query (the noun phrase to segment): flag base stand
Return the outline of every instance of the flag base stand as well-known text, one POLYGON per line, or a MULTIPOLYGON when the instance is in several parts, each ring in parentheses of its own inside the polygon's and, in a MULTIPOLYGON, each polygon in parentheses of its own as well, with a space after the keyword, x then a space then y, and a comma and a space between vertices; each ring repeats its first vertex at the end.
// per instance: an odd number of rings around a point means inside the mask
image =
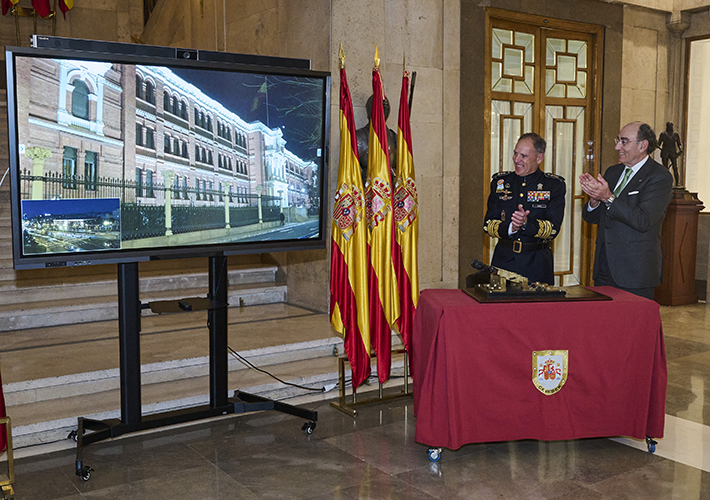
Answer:
POLYGON ((0 427, 4 426, 6 430, 6 441, 7 463, 7 474, 0 473, 0 486, 2 493, 2 499, 14 500, 15 496, 13 487, 14 479, 14 465, 11 430, 11 421, 9 416, 5 417, 0 419, 0 427))
POLYGON ((408 355, 405 348, 391 350, 392 354, 404 354, 404 381, 403 386, 399 392, 392 394, 385 395, 382 383, 378 383, 378 396, 369 398, 362 400, 358 400, 356 388, 353 387, 351 398, 346 397, 345 367, 345 363, 349 363, 347 356, 339 356, 338 361, 339 393, 339 400, 330 403, 331 407, 343 412, 352 417, 357 417, 357 407, 398 399, 411 396, 409 388, 408 355))

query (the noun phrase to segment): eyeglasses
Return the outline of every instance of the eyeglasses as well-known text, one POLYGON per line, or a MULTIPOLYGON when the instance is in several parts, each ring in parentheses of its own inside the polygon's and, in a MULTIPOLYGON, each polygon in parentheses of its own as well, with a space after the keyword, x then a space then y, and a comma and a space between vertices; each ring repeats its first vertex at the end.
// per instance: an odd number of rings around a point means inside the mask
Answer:
POLYGON ((621 143, 623 147, 627 146, 630 142, 634 142, 638 143, 642 141, 640 140, 631 140, 626 138, 622 138, 616 137, 614 140, 615 144, 617 144, 621 143))

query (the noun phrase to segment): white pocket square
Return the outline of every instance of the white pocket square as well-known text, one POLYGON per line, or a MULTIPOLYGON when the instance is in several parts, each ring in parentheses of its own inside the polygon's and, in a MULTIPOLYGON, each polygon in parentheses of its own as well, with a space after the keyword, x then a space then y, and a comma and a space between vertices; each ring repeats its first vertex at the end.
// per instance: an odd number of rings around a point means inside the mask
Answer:
POLYGON ((639 191, 631 191, 633 192, 629 192, 628 195, 635 195, 639 193, 639 191))

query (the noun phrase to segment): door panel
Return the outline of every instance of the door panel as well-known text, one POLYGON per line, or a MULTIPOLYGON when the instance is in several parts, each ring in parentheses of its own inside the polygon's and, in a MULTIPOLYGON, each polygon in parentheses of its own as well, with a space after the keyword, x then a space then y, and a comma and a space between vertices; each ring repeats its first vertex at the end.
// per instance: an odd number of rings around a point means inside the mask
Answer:
MULTIPOLYGON (((541 169, 565 178, 567 187, 564 223, 553 247, 556 283, 561 285, 590 284, 592 241, 590 228, 582 223, 581 214, 586 199, 579 185, 579 176, 584 172, 596 173, 600 170, 595 164, 599 123, 601 68, 598 58, 603 40, 601 27, 505 12, 498 9, 488 9, 488 54, 486 104, 490 110, 490 145, 486 161, 490 173, 513 170, 512 153, 518 137, 527 132, 537 132, 547 140, 547 149, 541 169)), ((495 241, 491 239, 488 248, 490 256, 495 246, 495 241)))

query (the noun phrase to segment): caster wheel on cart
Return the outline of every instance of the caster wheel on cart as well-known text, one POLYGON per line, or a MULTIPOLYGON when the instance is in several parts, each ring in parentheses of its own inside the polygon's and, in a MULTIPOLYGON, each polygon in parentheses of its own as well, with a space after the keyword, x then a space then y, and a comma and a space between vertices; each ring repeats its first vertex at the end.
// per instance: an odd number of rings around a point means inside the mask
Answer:
POLYGON ((304 423, 301 429, 308 435, 312 434, 316 426, 316 422, 312 421, 306 423, 304 423))
POLYGON ((80 477, 82 481, 89 481, 90 477, 91 477, 91 473, 94 469, 88 466, 85 466, 75 472, 80 477))
POLYGON ((428 449, 428 457, 430 461, 435 462, 439 461, 441 457, 442 448, 435 448, 433 447, 428 449))
POLYGON ((656 441, 650 437, 646 436, 646 442, 648 450, 648 452, 652 454, 655 453, 657 441, 656 441))

